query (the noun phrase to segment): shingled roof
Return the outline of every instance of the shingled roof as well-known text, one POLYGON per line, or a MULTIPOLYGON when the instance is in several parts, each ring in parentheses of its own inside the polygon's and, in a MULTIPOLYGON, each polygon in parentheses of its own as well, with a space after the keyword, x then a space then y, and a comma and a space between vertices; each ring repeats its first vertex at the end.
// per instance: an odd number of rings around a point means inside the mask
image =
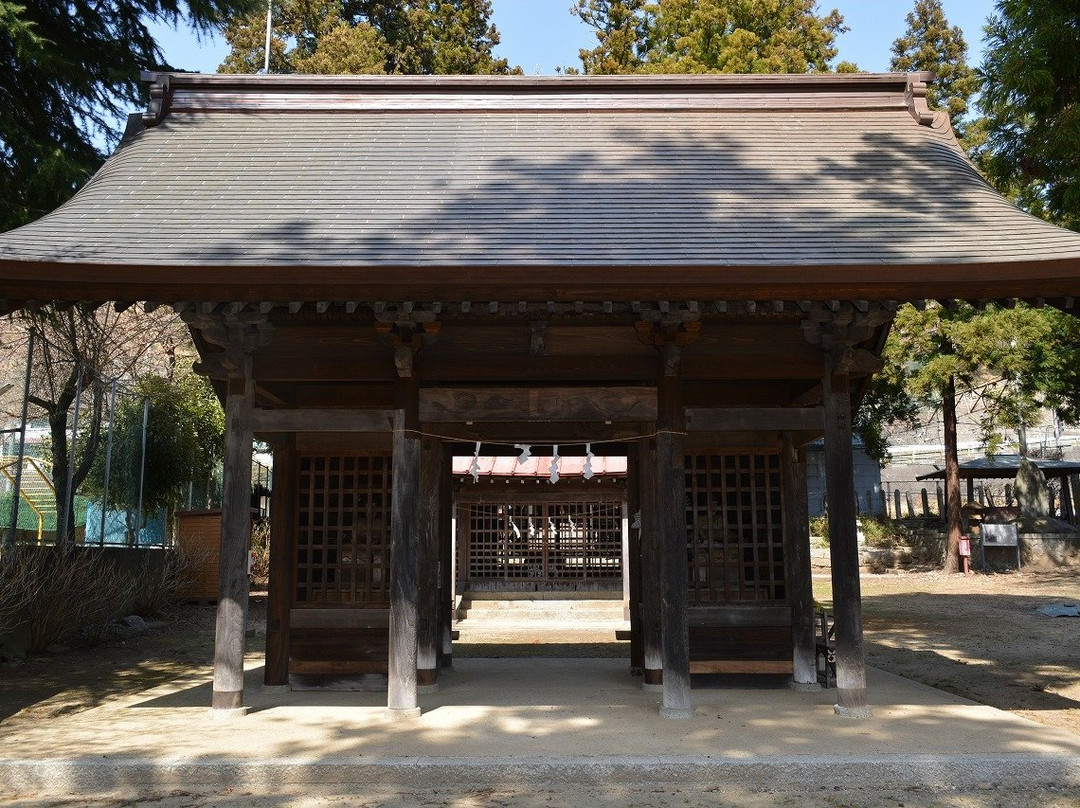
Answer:
POLYGON ((0 280, 8 296, 111 299, 348 299, 367 294, 500 299, 499 295, 601 299, 645 295, 705 297, 818 298, 1032 297, 1080 294, 1080 236, 1020 213, 991 189, 964 157, 944 116, 925 109, 925 74, 665 77, 325 77, 156 74, 150 110, 89 184, 61 209, 0 237, 0 280))

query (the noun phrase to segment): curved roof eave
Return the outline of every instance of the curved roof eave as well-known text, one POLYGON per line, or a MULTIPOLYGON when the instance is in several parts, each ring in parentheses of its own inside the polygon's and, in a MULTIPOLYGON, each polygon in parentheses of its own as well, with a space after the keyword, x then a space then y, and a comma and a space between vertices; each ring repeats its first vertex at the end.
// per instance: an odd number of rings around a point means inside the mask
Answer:
POLYGON ((132 131, 102 169, 70 202, 42 219, 0 237, 0 278, 7 300, 76 299, 171 300, 530 299, 785 299, 1080 298, 1080 236, 1020 213, 989 188, 962 154, 945 117, 925 108, 925 74, 660 77, 252 77, 155 74, 148 128, 132 131))

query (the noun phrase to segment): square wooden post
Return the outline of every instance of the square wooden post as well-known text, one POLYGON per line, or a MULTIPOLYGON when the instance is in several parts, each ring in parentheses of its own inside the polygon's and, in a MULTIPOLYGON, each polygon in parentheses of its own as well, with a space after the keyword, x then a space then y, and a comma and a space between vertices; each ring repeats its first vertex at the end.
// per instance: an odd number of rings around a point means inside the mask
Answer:
POLYGON ((860 569, 856 519, 857 513, 853 481, 850 381, 847 374, 833 372, 831 359, 827 359, 824 383, 825 458, 827 509, 829 522, 835 628, 837 695, 836 713, 844 717, 867 719, 872 713, 867 701, 864 642, 861 615, 860 569))
POLYGON ((399 380, 399 407, 395 411, 393 425, 392 487, 390 561, 390 599, 388 689, 388 711, 393 718, 419 716, 417 681, 418 620, 418 584, 420 453, 418 410, 418 385, 413 375, 399 380))
POLYGON ((437 439, 424 437, 420 443, 420 488, 418 521, 419 543, 419 576, 417 677, 418 685, 425 692, 437 691, 438 661, 441 641, 440 630, 440 603, 439 592, 440 538, 442 506, 440 480, 444 458, 441 444, 437 439))
POLYGON ((267 616, 267 626, 264 683, 269 686, 282 686, 288 684, 290 612, 295 584, 295 562, 296 514, 298 491, 298 472, 296 459, 295 434, 290 433, 274 446, 273 459, 273 478, 267 616))
POLYGON ((444 447, 439 482, 440 487, 439 572, 439 629, 440 635, 439 666, 443 668, 453 668, 453 634, 454 576, 454 514, 452 468, 452 453, 448 447, 444 447))
POLYGON ((820 686, 817 681, 814 609, 811 562, 805 453, 796 447, 790 433, 784 433, 781 454, 784 517, 783 530, 787 585, 791 611, 793 647, 793 669, 792 688, 799 690, 818 690, 820 686))
POLYGON ((644 649, 642 631, 642 533, 641 492, 640 475, 646 454, 645 441, 638 441, 632 448, 628 464, 626 509, 630 527, 628 531, 627 553, 624 561, 627 568, 627 596, 629 608, 631 674, 637 676, 642 675, 644 670, 644 649))
POLYGON ((644 667, 643 689, 660 691, 663 681, 663 653, 662 648, 660 579, 661 557, 661 547, 657 527, 657 463, 654 439, 641 440, 639 481, 640 491, 641 524, 640 537, 642 559, 641 622, 643 663, 644 667))
POLYGON ((253 384, 250 353, 237 351, 236 367, 228 378, 225 408, 226 423, 221 537, 217 613, 216 618, 212 707, 216 711, 243 712, 244 668, 244 648, 249 598, 248 562, 251 532, 251 485, 253 384))
POLYGON ((685 456, 683 435, 685 420, 681 397, 681 383, 678 375, 662 373, 658 381, 657 458, 657 493, 658 537, 661 544, 661 611, 663 670, 663 688, 660 712, 663 717, 686 718, 693 716, 689 659, 687 543, 685 494, 685 456))

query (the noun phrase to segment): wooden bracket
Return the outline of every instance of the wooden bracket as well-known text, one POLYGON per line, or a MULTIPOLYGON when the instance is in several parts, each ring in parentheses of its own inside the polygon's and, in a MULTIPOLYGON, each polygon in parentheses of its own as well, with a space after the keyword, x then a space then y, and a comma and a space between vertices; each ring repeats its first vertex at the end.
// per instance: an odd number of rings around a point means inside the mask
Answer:
POLYGON ((149 100, 147 111, 142 114, 142 123, 147 127, 152 127, 160 123, 168 111, 170 95, 170 76, 166 74, 144 72, 141 77, 143 81, 151 82, 148 92, 149 100))
POLYGON ((273 327, 268 321, 266 315, 255 312, 236 314, 203 312, 196 308, 183 311, 181 318, 191 328, 199 331, 202 337, 208 344, 222 348, 223 352, 205 355, 195 366, 195 371, 218 378, 249 374, 252 357, 257 350, 269 344, 273 335, 273 327))
POLYGON ((546 346, 546 338, 547 322, 540 320, 530 321, 530 354, 540 356, 546 355, 547 351, 546 346))
POLYGON ((905 97, 910 115, 922 126, 935 126, 936 112, 929 108, 927 98, 927 81, 925 76, 930 74, 920 74, 916 73, 911 75, 905 93, 905 97))
POLYGON ((834 374, 842 374, 855 377, 871 375, 880 371, 884 367, 885 361, 870 351, 837 344, 833 346, 827 353, 827 368, 834 374))
POLYGON ((670 321, 654 322, 639 320, 634 323, 639 339, 642 343, 659 349, 671 346, 684 347, 695 342, 700 333, 702 325, 701 321, 670 321))
MULTIPOLYGON (((394 363, 398 377, 404 379, 413 377, 416 369, 416 356, 424 344, 426 324, 417 329, 408 324, 390 324, 378 323, 376 327, 378 331, 388 337, 394 350, 394 363)), ((435 323, 427 325, 439 325, 435 323)))

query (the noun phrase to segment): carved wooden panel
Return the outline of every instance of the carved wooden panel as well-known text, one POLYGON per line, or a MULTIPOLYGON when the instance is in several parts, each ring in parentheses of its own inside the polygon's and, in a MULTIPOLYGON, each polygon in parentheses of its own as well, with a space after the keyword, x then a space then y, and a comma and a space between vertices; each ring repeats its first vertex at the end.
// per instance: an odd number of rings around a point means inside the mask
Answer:
POLYGON ((342 455, 301 455, 299 459, 295 596, 295 604, 330 604, 354 607, 381 607, 389 604, 388 575, 392 479, 390 457, 385 454, 369 453, 342 455))
POLYGON ((477 503, 464 505, 469 526, 467 560, 469 581, 507 581, 566 582, 607 581, 622 583, 622 504, 618 502, 578 502, 495 503, 477 503))
POLYGON ((778 453, 704 453, 687 455, 686 462, 689 603, 700 605, 751 601, 760 602, 786 602, 780 466, 778 453))

